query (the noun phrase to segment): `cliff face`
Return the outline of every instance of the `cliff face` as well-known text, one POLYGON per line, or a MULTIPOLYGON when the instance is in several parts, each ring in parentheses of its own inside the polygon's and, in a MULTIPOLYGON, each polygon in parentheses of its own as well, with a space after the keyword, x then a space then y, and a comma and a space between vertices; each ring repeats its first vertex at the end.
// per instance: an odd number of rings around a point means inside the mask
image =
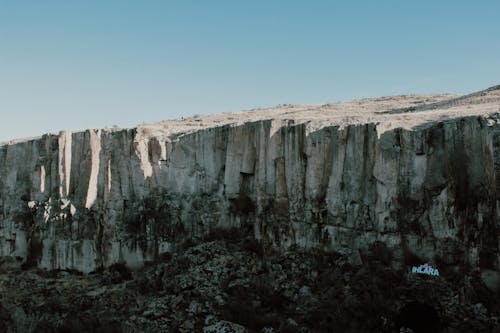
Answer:
POLYGON ((166 123, 123 130, 93 130, 55 135, 0 146, 0 255, 24 257, 28 263, 49 269, 72 269, 87 273, 123 260, 129 267, 138 267, 186 239, 200 237, 216 227, 240 227, 281 249, 294 245, 309 248, 320 247, 349 254, 352 260, 360 262, 368 251, 382 247, 390 249, 392 265, 396 267, 426 262, 449 267, 480 268, 486 283, 497 289, 500 277, 498 198, 500 187, 500 116, 491 112, 498 110, 500 92, 496 89, 477 96, 453 100, 447 104, 444 96, 430 98, 430 108, 415 109, 412 105, 425 102, 417 95, 393 101, 385 99, 303 109, 285 105, 277 110, 254 111, 252 118, 235 121, 227 115, 226 121, 191 119, 189 124, 170 126, 166 123), (338 108, 368 111, 338 118, 338 108))

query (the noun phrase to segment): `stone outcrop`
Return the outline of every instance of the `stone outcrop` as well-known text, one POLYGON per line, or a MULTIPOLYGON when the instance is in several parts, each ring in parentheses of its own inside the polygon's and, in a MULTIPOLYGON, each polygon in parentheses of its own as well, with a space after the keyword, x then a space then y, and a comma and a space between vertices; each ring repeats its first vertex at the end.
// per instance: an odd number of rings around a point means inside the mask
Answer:
POLYGON ((499 288, 500 274, 499 240, 500 138, 499 121, 500 89, 496 87, 480 93, 458 98, 443 95, 392 97, 321 106, 282 106, 272 109, 186 119, 142 126, 132 129, 107 129, 58 134, 4 144, 0 148, 0 255, 22 257, 30 264, 49 269, 70 269, 89 272, 123 261, 130 267, 138 267, 164 253, 183 240, 200 237, 217 227, 240 227, 278 248, 285 248, 295 245, 305 248, 320 248, 348 253, 352 260, 360 261, 374 245, 383 243, 393 254, 390 264, 398 268, 430 262, 435 266, 462 267, 480 270, 491 288, 499 288))

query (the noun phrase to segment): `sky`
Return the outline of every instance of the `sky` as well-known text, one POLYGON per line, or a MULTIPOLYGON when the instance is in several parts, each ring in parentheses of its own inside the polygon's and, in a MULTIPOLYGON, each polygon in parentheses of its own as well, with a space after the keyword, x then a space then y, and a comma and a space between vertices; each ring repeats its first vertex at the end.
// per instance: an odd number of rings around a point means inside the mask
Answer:
POLYGON ((500 84, 500 1, 372 0, 329 1, 309 0, 196 1, 192 0, 80 0, 0 0, 0 141, 58 131, 118 126, 125 127, 143 123, 190 116, 237 111, 281 104, 332 103, 360 98, 416 93, 468 93, 500 84))

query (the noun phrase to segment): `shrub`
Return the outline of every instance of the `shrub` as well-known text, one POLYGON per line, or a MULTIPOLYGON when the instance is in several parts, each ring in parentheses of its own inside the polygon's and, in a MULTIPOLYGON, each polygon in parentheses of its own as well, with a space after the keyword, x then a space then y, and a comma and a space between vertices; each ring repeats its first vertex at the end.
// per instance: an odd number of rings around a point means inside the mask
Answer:
POLYGON ((188 250, 190 248, 195 246, 196 244, 196 242, 191 238, 186 238, 185 240, 181 242, 178 246, 178 249, 182 251, 188 250))
POLYGON ((252 302, 252 295, 248 289, 240 286, 229 289, 229 298, 225 305, 220 309, 221 318, 228 321, 240 324, 249 328, 257 329, 256 325, 258 317, 252 302))
POLYGON ((133 278, 132 273, 126 266, 125 264, 120 262, 121 263, 115 263, 109 266, 107 272, 104 274, 103 281, 104 284, 113 284, 120 283, 126 280, 130 280, 133 278))
POLYGON ((279 333, 299 333, 301 332, 300 328, 296 325, 288 324, 290 323, 286 323, 280 328, 279 333))
POLYGON ((256 257, 263 258, 264 256, 264 248, 263 244, 259 241, 252 237, 252 238, 246 238, 243 244, 243 248, 244 250, 249 252, 254 253, 258 256, 256 257))

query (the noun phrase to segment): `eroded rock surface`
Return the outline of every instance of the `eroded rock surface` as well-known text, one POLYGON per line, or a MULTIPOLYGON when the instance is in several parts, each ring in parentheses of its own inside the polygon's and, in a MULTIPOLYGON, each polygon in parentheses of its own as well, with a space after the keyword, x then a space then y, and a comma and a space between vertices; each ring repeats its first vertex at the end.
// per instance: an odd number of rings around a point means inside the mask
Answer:
POLYGON ((131 268, 140 267, 187 239, 196 239, 219 227, 239 227, 280 250, 296 245, 302 248, 319 248, 347 253, 353 262, 362 261, 363 254, 375 244, 384 244, 392 253, 390 266, 401 269, 409 265, 431 262, 440 267, 466 267, 480 272, 490 289, 498 289, 500 281, 498 200, 500 181, 500 128, 499 122, 500 89, 496 87, 482 92, 462 97, 442 95, 389 97, 326 105, 291 106, 163 122, 130 129, 109 129, 47 135, 35 139, 15 141, 0 145, 0 256, 22 257, 27 264, 49 269, 71 269, 88 273, 121 261, 131 268))

